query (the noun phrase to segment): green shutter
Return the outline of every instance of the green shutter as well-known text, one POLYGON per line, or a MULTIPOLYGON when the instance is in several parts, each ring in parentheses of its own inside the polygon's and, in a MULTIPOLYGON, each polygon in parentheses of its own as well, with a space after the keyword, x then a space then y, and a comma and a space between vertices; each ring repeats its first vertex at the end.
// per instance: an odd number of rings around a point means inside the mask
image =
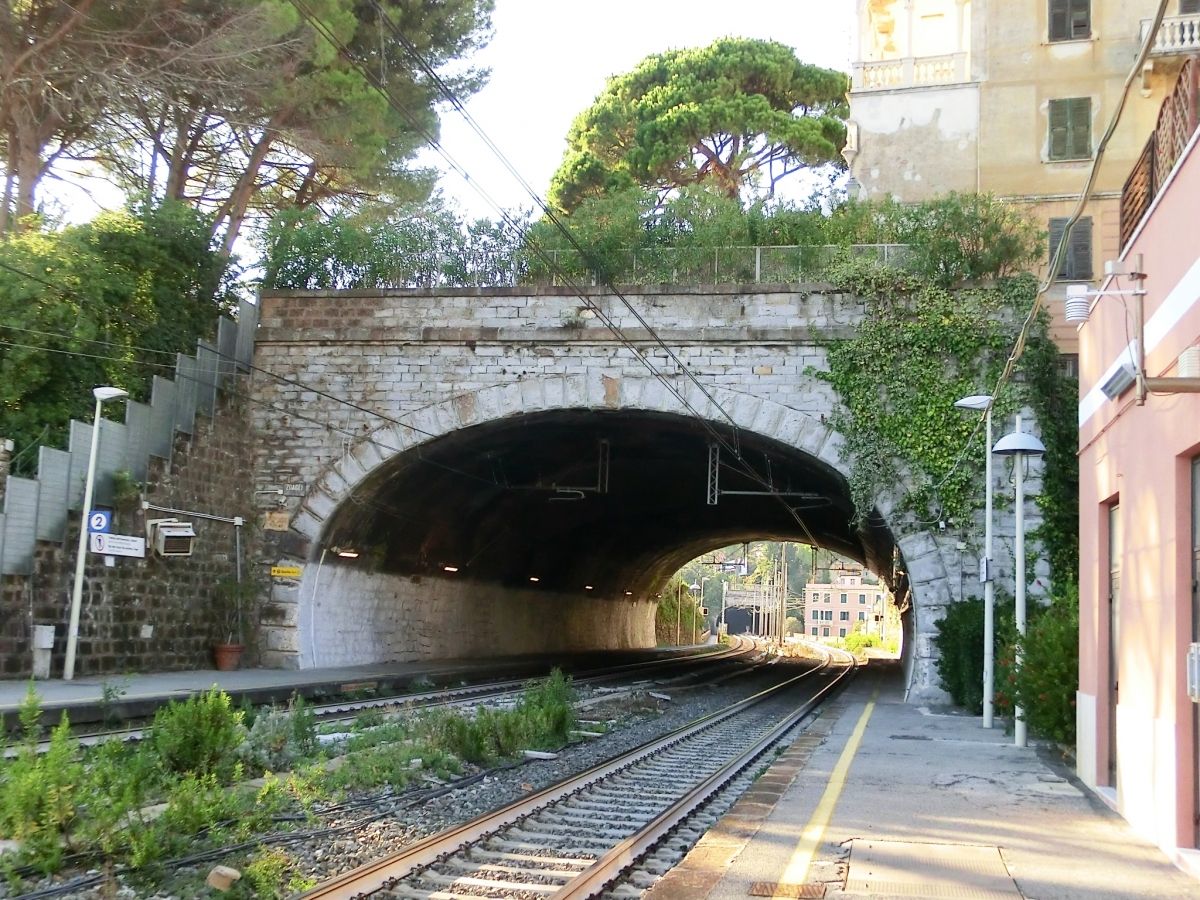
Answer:
POLYGON ((1069 23, 1068 0, 1049 0, 1049 41, 1057 41, 1066 40, 1069 35, 1069 23))
POLYGON ((1050 139, 1049 144, 1049 156, 1050 160, 1083 159, 1092 157, 1091 134, 1091 97, 1050 100, 1048 106, 1050 139))
MULTIPOLYGON (((1066 218, 1052 218, 1049 222, 1049 252, 1048 263, 1052 262, 1063 234, 1066 218)), ((1062 278, 1066 276, 1070 256, 1069 252, 1065 251, 1056 274, 1055 278, 1062 278)))
POLYGON ((1092 275, 1092 217, 1082 217, 1073 227, 1070 239, 1069 256, 1069 277, 1076 279, 1090 279, 1092 275))

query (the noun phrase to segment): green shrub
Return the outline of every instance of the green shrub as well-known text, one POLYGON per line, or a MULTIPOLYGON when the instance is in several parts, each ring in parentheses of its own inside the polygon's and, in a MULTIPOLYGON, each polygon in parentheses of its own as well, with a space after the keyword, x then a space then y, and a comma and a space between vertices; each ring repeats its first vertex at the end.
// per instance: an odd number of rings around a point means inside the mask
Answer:
POLYGON ((855 653, 859 653, 866 648, 879 646, 879 639, 877 635, 864 633, 860 631, 854 631, 844 639, 844 646, 846 650, 855 653))
POLYGON ((316 729, 315 716, 299 695, 294 695, 287 709, 271 708, 257 715, 244 740, 237 750, 238 757, 255 772, 268 771, 275 772, 288 770, 299 760, 311 755, 316 750, 316 729))
POLYGON ((1022 706, 1027 724, 1034 733, 1065 744, 1074 744, 1076 723, 1076 692, 1078 685, 1078 600, 1077 587, 1073 584, 1056 595, 1049 607, 1032 606, 1024 640, 1015 641, 1023 655, 1021 664, 1017 666, 1009 683, 1013 701, 1022 706))
POLYGON ((0 837, 17 840, 23 844, 23 856, 44 872, 51 873, 60 867, 66 843, 78 818, 77 787, 84 773, 77 741, 72 737, 66 713, 51 733, 49 748, 44 754, 39 754, 37 745, 40 734, 41 704, 31 683, 19 714, 24 736, 16 758, 0 761, 0 837))
POLYGON ((151 730, 150 740, 165 771, 178 774, 190 773, 201 776, 212 773, 224 778, 230 774, 235 760, 235 752, 245 736, 241 712, 234 709, 229 696, 214 685, 210 691, 181 702, 171 702, 156 713, 151 730))
MULTIPOLYGON (((944 617, 936 623, 937 633, 933 640, 939 651, 937 667, 942 687, 948 692, 955 703, 976 714, 982 713, 983 686, 984 605, 982 599, 973 597, 948 606, 944 617)), ((1012 627, 1012 601, 1002 601, 998 598, 995 606, 996 668, 995 675, 1000 675, 1000 664, 1009 641, 1005 636, 1012 627)), ((1001 702, 1001 692, 996 690, 996 704, 1001 702)), ((994 677, 994 684, 1000 680, 994 677)))

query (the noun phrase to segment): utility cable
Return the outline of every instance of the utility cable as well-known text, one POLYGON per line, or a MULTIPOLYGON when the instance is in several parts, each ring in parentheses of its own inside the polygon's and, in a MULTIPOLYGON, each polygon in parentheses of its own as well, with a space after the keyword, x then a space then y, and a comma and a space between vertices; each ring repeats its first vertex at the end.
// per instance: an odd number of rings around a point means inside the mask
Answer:
MULTIPOLYGON (((429 144, 458 173, 502 216, 506 223, 521 232, 521 226, 513 220, 445 149, 438 140, 394 95, 387 85, 379 80, 313 12, 304 0, 291 0, 292 4, 313 29, 326 39, 359 74, 380 93, 393 109, 400 113, 429 144)), ((626 345, 652 374, 659 379, 713 438, 739 461, 747 475, 766 488, 775 496, 814 544, 816 540, 804 520, 742 456, 738 442, 737 425, 733 424, 733 440, 732 444, 712 426, 674 385, 650 363, 609 316, 577 287, 567 283, 581 300, 622 343, 626 345)), ((698 385, 704 395, 727 420, 734 423, 732 418, 665 343, 616 288, 606 278, 604 284, 619 297, 635 317, 678 364, 683 372, 698 385)), ((529 242, 533 250, 554 269, 558 270, 557 264, 535 243, 529 242)), ((556 217, 551 220, 581 252, 585 252, 556 217)), ((452 102, 461 108, 461 103, 447 87, 452 102)), ((534 193, 535 202, 548 211, 547 205, 534 193)))

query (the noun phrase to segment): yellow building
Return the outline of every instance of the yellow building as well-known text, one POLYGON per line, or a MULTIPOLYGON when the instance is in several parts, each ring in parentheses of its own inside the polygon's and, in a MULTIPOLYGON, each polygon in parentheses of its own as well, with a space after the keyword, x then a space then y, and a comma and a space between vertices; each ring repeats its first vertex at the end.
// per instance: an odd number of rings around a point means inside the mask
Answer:
MULTIPOLYGON (((848 142, 844 151, 858 196, 917 201, 950 191, 985 192, 1026 206, 1055 244, 1088 175, 1097 145, 1114 111, 1158 4, 1147 0, 858 0, 848 142)), ((1117 257, 1121 240, 1120 199, 1125 180, 1142 153, 1160 107, 1186 55, 1200 53, 1200 0, 1172 0, 1146 67, 1138 74, 1118 127, 1108 145, 1088 208, 1072 234, 1071 245, 1059 275, 1062 282, 1097 280, 1105 260, 1117 257)), ((1076 352, 1074 328, 1057 327, 1055 333, 1064 352, 1076 352)), ((1040 276, 1049 264, 1049 247, 1040 276)))

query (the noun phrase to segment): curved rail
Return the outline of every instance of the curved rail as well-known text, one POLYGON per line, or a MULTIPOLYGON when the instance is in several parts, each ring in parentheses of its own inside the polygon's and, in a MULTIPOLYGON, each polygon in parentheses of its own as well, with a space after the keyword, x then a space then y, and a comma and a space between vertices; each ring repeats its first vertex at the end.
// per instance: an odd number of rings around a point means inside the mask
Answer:
MULTIPOLYGON (((542 851, 554 854, 555 847, 529 844, 523 831, 512 826, 536 814, 545 815, 554 806, 596 788, 607 780, 629 776, 635 767, 780 695, 801 681, 836 669, 830 652, 822 664, 584 772, 450 830, 429 837, 395 853, 330 880, 303 895, 307 898, 360 898, 382 890, 393 896, 425 896, 421 891, 398 892, 400 880, 446 861, 507 829, 513 830, 519 853, 486 853, 504 858, 503 868, 514 872, 531 857, 537 867, 517 875, 510 890, 521 893, 537 884, 536 893, 542 896, 590 897, 609 883, 671 829, 759 757, 822 702, 855 671, 853 665, 837 667, 836 676, 708 776, 686 789, 683 794, 636 828, 636 832, 602 847, 603 838, 597 836, 585 853, 596 859, 583 859, 567 850, 548 857, 542 851), (535 878, 550 878, 564 883, 556 887, 535 878)), ((628 783, 607 789, 615 797, 629 798, 628 783)), ((494 885, 476 883, 478 879, 466 880, 475 887, 469 893, 494 885)), ((592 812, 597 823, 606 823, 605 812, 592 812)), ((559 814, 569 820, 573 813, 559 814)))

